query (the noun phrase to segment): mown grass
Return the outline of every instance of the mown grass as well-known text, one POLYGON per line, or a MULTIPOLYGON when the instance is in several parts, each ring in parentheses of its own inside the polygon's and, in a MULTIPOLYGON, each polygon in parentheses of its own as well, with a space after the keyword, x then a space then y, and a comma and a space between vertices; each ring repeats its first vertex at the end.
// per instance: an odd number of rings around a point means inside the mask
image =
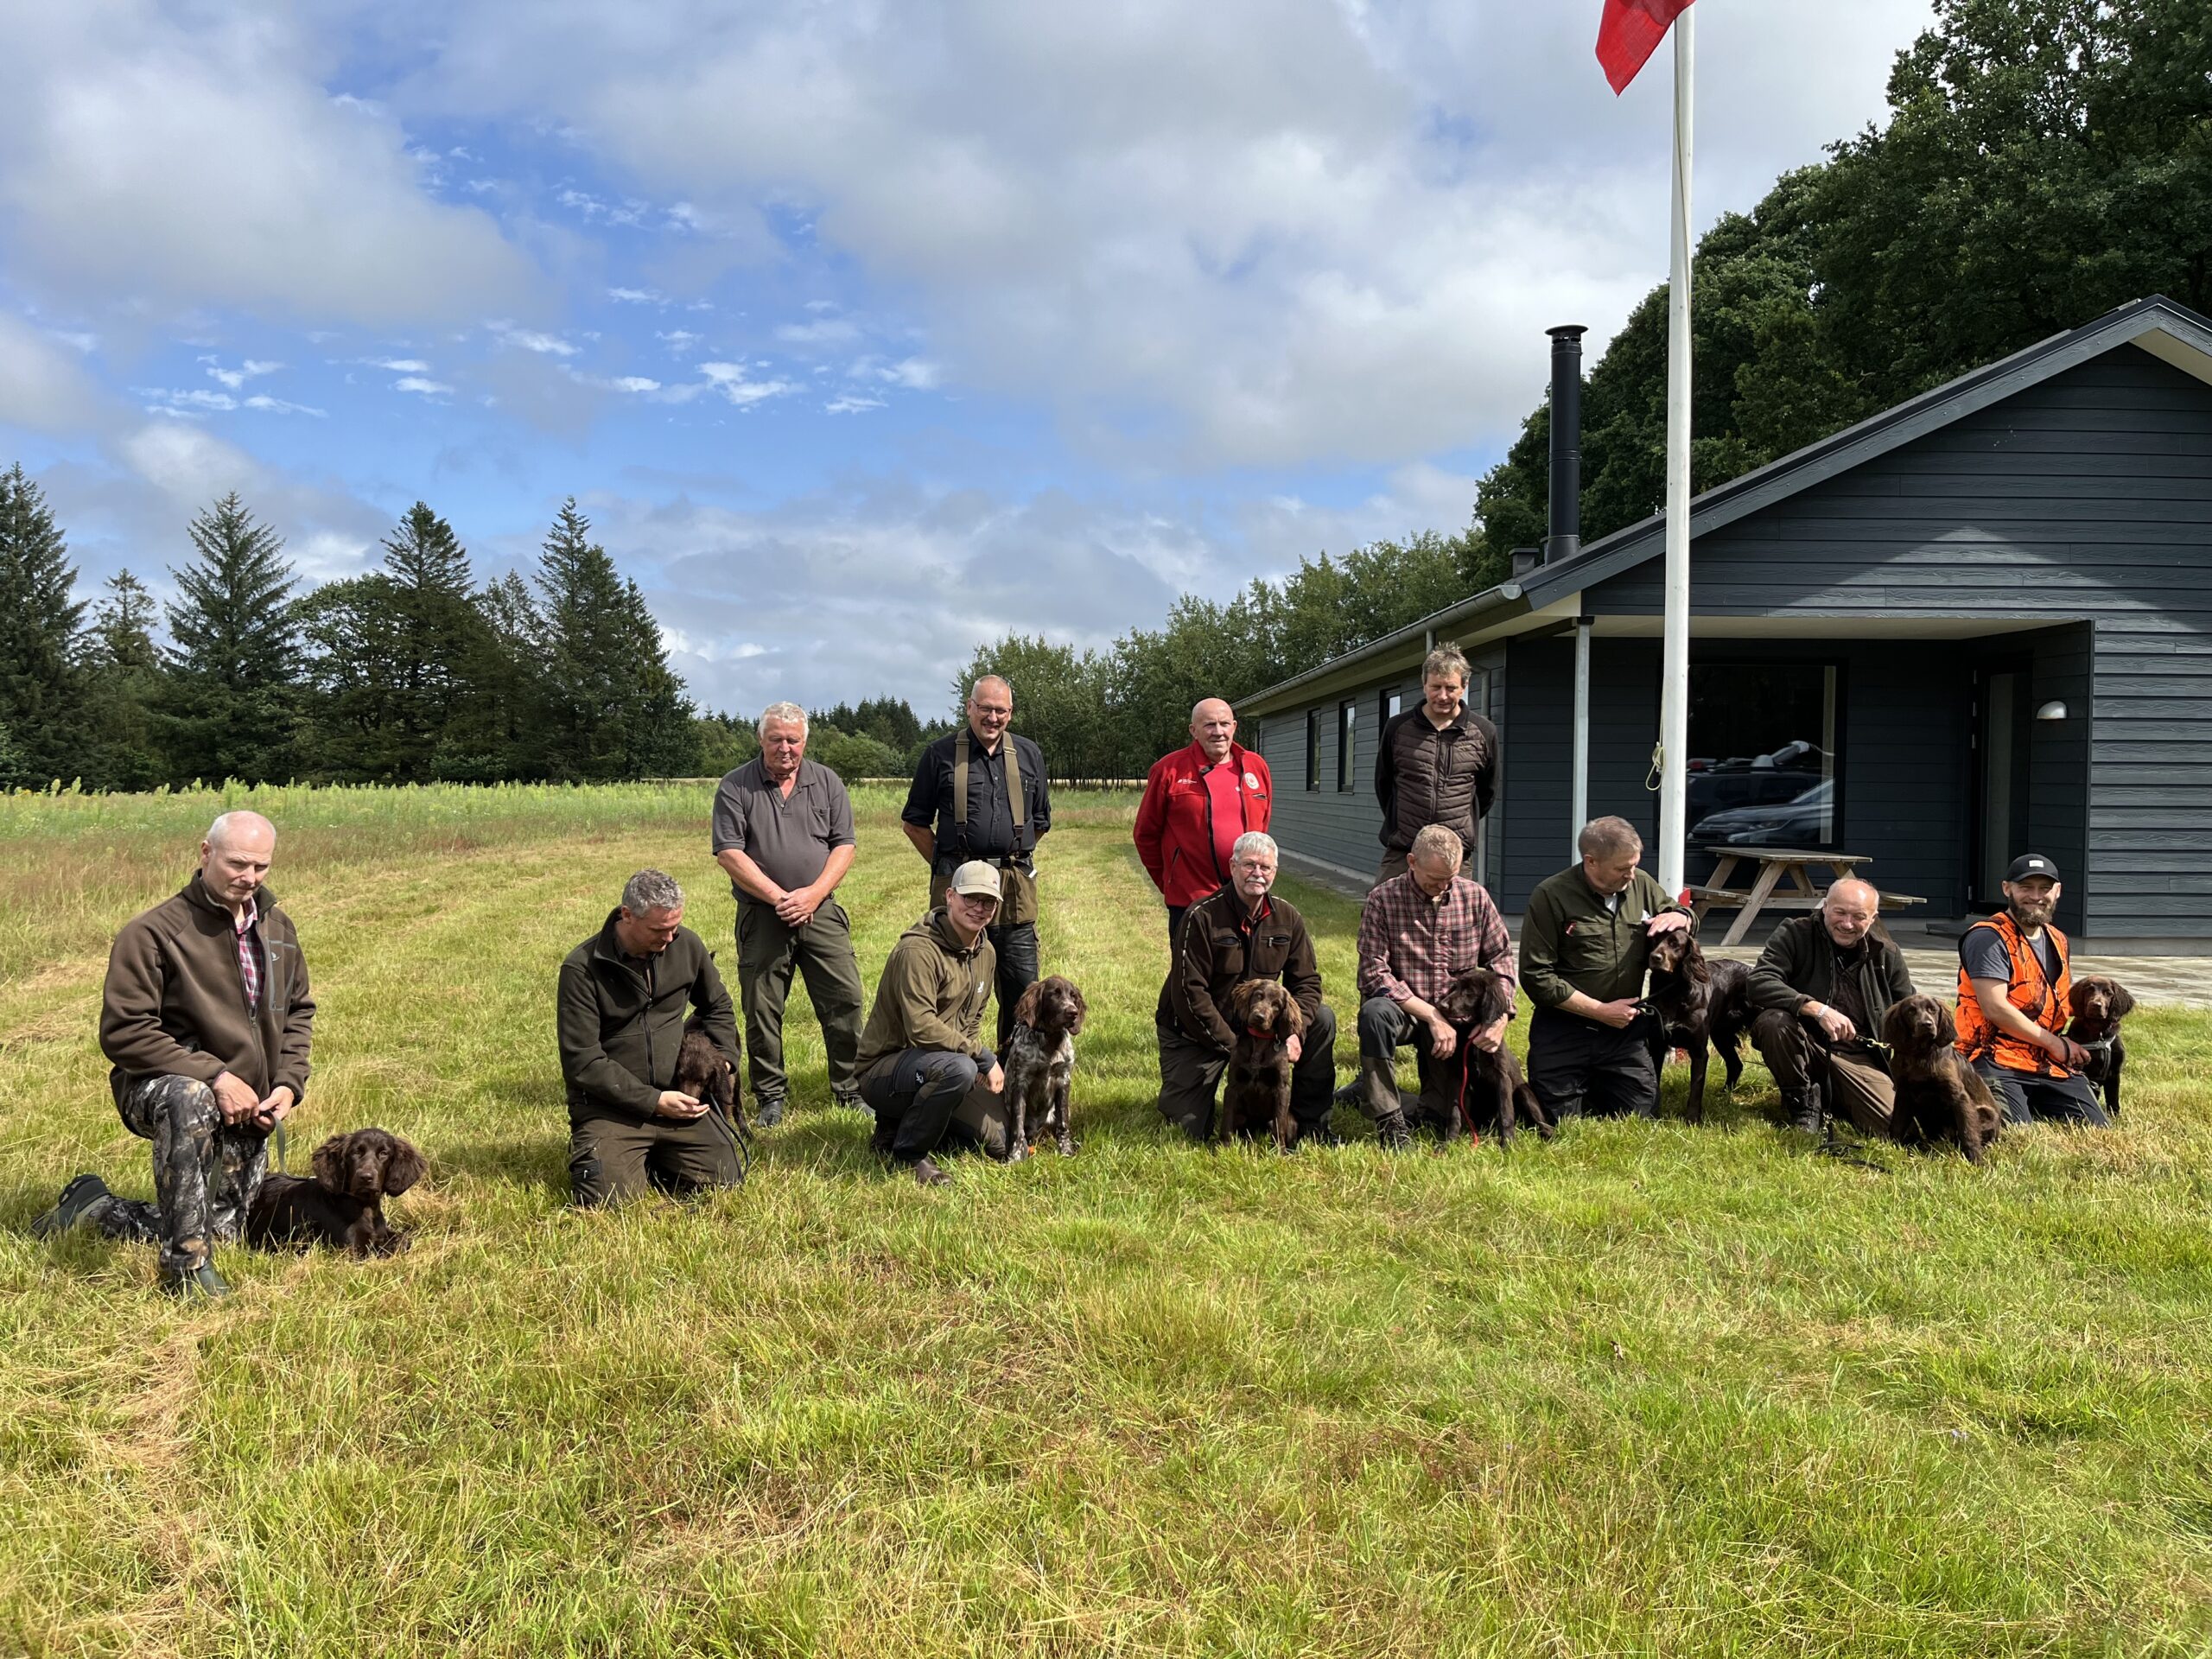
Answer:
MULTIPOLYGON (((1149 1020, 1165 949, 1160 914, 1126 846, 1128 798, 1070 798, 1046 845, 1046 955, 1090 992, 1074 1160, 957 1165, 957 1186, 929 1194, 876 1171, 859 1117, 828 1108, 812 1022, 795 999, 796 1111, 741 1193, 587 1216, 563 1208, 564 1133, 548 1008, 553 967, 641 863, 690 883, 693 925, 725 941, 731 899, 707 859, 703 788, 258 793, 283 830, 276 886, 296 916, 319 986, 317 1077, 297 1138, 377 1122, 430 1150, 435 1179, 398 1203, 417 1247, 393 1262, 224 1255, 240 1294, 220 1310, 175 1310, 150 1294, 151 1253, 84 1237, 37 1243, 24 1228, 77 1168, 145 1191, 146 1151, 116 1123, 92 1036, 102 949, 117 923, 175 887, 215 798, 11 800, 0 815, 0 1648, 38 1654, 2199 1654, 2212 1647, 2212 1357, 2206 1016, 2151 1009, 2132 1024, 2131 1109, 2115 1134, 2009 1136, 1989 1170, 1885 1153, 1880 1173, 1811 1157, 1775 1126, 1764 1071, 1708 1125, 1576 1125, 1556 1143, 1385 1158, 1367 1142, 1289 1158, 1185 1147, 1157 1126, 1149 1020)), ((924 897, 888 792, 866 792, 849 902, 868 976, 924 897)), ((1288 883, 1319 932, 1332 999, 1348 1014, 1352 906, 1288 883)))

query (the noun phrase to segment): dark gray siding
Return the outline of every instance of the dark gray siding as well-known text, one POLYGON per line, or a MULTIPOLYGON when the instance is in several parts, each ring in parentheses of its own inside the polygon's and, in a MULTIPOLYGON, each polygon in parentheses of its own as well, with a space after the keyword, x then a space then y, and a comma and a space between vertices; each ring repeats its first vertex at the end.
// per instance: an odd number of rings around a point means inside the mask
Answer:
POLYGON ((1271 831, 1283 849, 1364 874, 1371 874, 1381 857, 1381 815, 1373 785, 1381 694, 1393 690, 1411 699, 1419 696, 1416 676, 1402 673, 1332 696, 1318 705, 1321 715, 1319 789, 1306 788, 1306 709, 1262 717, 1262 741, 1277 791, 1271 831), (1338 791, 1338 704, 1351 700, 1355 715, 1352 786, 1349 791, 1338 791))
MULTIPOLYGON (((2212 739, 2202 734, 2212 711, 2212 389, 2133 346, 2124 346, 1699 539, 1694 569, 1694 611, 1700 616, 2038 615, 2079 626, 2029 636, 2011 647, 2032 653, 2035 701, 2066 700, 2069 721, 2038 723, 2033 736, 2031 831, 2071 874, 2064 917, 2092 938, 2186 938, 2212 935, 2212 739)), ((1656 559, 1595 588, 1586 602, 1594 614, 1656 613, 1662 608, 1661 567, 1656 559)), ((1923 646, 1904 694, 1998 645, 1923 646)), ((1963 798, 1972 787, 1963 771, 1948 785, 1963 798)))
MULTIPOLYGON (((1512 641, 1508 652, 1508 698, 1502 721, 1510 784, 1493 814, 1491 830, 1503 854, 1495 893, 1502 909, 1518 915, 1535 886, 1573 861, 1571 783, 1573 648, 1571 638, 1512 641)), ((1624 817, 1649 838, 1656 833, 1656 795, 1643 788, 1658 723, 1659 647, 1656 641, 1601 639, 1592 641, 1588 815, 1624 817)))

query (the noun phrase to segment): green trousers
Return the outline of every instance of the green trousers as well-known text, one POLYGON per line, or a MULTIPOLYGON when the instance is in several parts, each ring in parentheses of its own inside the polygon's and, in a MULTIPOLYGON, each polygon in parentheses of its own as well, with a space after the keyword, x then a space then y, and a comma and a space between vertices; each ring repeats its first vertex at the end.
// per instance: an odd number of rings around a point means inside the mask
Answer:
POLYGON ((824 901, 804 927, 788 927, 767 905, 741 903, 736 925, 740 1000, 745 1020, 745 1043, 751 1091, 757 1103, 786 1097, 788 1081, 784 1063, 783 1020, 795 969, 802 977, 823 1034, 831 1095, 842 1101, 858 1094, 855 1060, 861 1029, 865 992, 854 953, 848 916, 834 897, 824 901))
POLYGON ((606 1116, 572 1121, 569 1167, 573 1203, 581 1207, 598 1206, 655 1190, 681 1197, 714 1187, 741 1184, 745 1170, 731 1126, 713 1109, 689 1123, 658 1118, 642 1122, 606 1116))

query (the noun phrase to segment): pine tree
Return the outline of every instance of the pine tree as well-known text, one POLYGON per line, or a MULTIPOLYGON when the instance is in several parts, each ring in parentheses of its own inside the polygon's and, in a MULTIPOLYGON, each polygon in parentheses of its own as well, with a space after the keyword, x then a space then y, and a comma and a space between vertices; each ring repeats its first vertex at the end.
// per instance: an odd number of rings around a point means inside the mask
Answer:
POLYGON ((698 746, 692 705, 668 663, 660 632, 636 583, 620 575, 604 549, 589 540, 590 524, 570 498, 560 510, 545 542, 537 578, 543 628, 549 774, 557 779, 592 781, 687 772, 697 763, 698 746))
POLYGON ((188 531, 197 557, 181 569, 172 569, 180 596, 166 608, 172 644, 164 655, 175 690, 175 713, 161 717, 174 775, 181 778, 258 781, 285 774, 290 765, 302 663, 291 598, 296 575, 273 528, 258 524, 234 491, 195 518, 188 531))
POLYGON ((108 595, 96 610, 92 632, 95 644, 94 660, 102 669, 149 671, 159 668, 159 658, 150 633, 156 607, 150 590, 126 567, 107 581, 108 595))
POLYGON ((156 742, 153 711, 162 702, 163 673, 151 633, 156 602, 144 584, 126 568, 107 582, 108 593, 95 612, 87 658, 91 665, 92 721, 99 737, 103 783, 109 788, 134 791, 149 788, 168 775, 156 742))
POLYGON ((68 562, 64 539, 41 492, 18 464, 0 475, 0 724, 10 734, 0 774, 0 787, 41 786, 51 779, 84 776, 90 735, 86 682, 81 664, 84 603, 71 597, 76 572, 68 562))

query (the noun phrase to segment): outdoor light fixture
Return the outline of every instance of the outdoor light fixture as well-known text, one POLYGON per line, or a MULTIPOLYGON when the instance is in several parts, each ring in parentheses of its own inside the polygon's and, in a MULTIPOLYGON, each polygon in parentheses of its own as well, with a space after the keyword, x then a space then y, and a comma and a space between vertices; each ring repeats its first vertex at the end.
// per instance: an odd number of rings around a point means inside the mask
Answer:
POLYGON ((2054 700, 2044 703, 2037 709, 2035 718, 2039 721, 2063 721, 2069 713, 2064 701, 2054 700))

